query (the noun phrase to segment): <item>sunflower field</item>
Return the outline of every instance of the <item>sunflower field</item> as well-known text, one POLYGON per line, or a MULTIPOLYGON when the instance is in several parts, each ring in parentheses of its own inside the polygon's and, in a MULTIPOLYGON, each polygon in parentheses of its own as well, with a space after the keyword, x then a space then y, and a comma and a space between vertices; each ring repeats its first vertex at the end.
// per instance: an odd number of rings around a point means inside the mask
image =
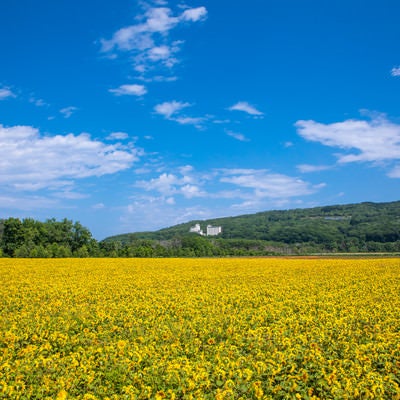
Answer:
POLYGON ((4 259, 0 260, 0 399, 322 399, 400 399, 400 259, 285 259, 281 258, 199 259, 4 259))

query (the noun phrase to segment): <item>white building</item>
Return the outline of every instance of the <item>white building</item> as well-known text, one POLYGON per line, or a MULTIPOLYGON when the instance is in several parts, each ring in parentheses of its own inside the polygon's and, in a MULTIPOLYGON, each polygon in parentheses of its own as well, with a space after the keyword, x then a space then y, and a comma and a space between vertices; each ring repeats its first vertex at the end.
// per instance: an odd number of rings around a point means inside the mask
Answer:
MULTIPOLYGON (((222 231, 222 227, 220 226, 213 226, 209 225, 207 226, 206 235, 209 236, 215 236, 221 233, 222 231)), ((194 233, 196 233, 200 235, 204 235, 204 232, 203 232, 199 223, 198 223, 191 227, 190 226, 189 232, 194 233)))
POLYGON ((214 226, 208 225, 207 228, 207 236, 215 236, 221 233, 222 231, 222 227, 220 226, 214 226))
POLYGON ((191 227, 189 231, 189 232, 194 233, 196 233, 200 235, 204 235, 203 231, 201 229, 200 224, 196 223, 198 224, 195 224, 195 226, 191 227))

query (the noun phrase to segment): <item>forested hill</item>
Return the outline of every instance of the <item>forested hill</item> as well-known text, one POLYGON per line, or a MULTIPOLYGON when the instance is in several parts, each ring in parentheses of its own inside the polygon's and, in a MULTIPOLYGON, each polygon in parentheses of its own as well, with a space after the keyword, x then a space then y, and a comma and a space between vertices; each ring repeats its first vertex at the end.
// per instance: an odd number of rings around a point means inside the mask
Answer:
POLYGON ((44 222, 37 221, 28 218, 21 221, 17 218, 0 219, 0 257, 158 257, 240 256, 280 255, 285 254, 308 254, 326 252, 381 252, 400 253, 400 201, 388 203, 366 203, 277 211, 270 211, 247 215, 201 221, 197 220, 152 232, 132 233, 110 237, 100 242, 93 238, 90 231, 79 223, 65 219, 61 221, 50 219, 44 222), (217 235, 202 235, 189 231, 195 224, 206 234, 208 225, 221 228, 222 232, 217 235))
POLYGON ((139 239, 161 240, 170 240, 178 236, 185 236, 189 234, 189 229, 198 222, 204 231, 207 225, 222 226, 222 233, 214 238, 221 240, 244 240, 269 241, 291 245, 309 243, 328 250, 351 251, 351 246, 355 250, 378 251, 382 249, 380 243, 392 243, 400 241, 400 201, 384 203, 375 203, 369 202, 345 205, 336 205, 311 208, 260 212, 255 214, 213 219, 201 221, 197 220, 152 232, 131 233, 107 238, 106 242, 116 241, 127 244, 139 239))

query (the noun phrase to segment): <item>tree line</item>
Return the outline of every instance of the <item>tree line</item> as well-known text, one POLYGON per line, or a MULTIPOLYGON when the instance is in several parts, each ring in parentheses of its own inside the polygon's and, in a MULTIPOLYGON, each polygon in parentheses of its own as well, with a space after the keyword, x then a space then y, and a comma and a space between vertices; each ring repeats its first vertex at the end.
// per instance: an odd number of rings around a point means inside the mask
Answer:
POLYGON ((223 234, 213 237, 205 237, 188 231, 191 223, 181 225, 154 232, 121 235, 97 241, 88 229, 79 223, 66 219, 59 221, 52 219, 42 222, 29 218, 25 219, 11 218, 0 220, 0 256, 7 257, 57 258, 62 257, 213 257, 236 256, 298 255, 315 253, 370 252, 400 253, 400 202, 374 205, 370 203, 346 206, 334 206, 304 210, 275 211, 210 221, 223 226, 223 234))
POLYGON ((90 231, 79 223, 66 219, 59 221, 52 219, 42 222, 29 218, 21 220, 18 218, 10 218, 0 221, 0 251, 2 256, 11 257, 38 257, 42 258, 55 257, 86 257, 95 255, 99 248, 99 244, 92 236, 90 231))
MULTIPOLYGON (((213 252, 231 255, 305 254, 327 252, 331 253, 356 252, 400 252, 400 201, 395 202, 377 203, 367 202, 363 203, 317 207, 303 209, 281 210, 275 210, 243 215, 200 221, 193 221, 166 228, 153 232, 142 232, 119 235, 105 239, 105 241, 113 241, 128 245, 140 239, 152 240, 165 243, 169 241, 176 242, 176 238, 188 236, 189 228, 198 222, 203 226, 211 225, 222 226, 222 234, 214 238, 200 238, 207 240, 213 252)), ((195 252, 200 252, 198 245, 195 252)), ((204 246, 210 251, 208 244, 204 246)), ((187 251, 184 247, 179 251, 187 251)))
POLYGON ((52 219, 42 222, 29 218, 21 220, 17 218, 0 219, 0 256, 7 257, 30 258, 98 257, 209 257, 259 255, 290 254, 294 251, 285 244, 268 242, 257 240, 233 239, 229 240, 202 237, 196 234, 177 235, 167 240, 145 239, 136 238, 124 242, 116 240, 110 240, 98 241, 94 239, 90 231, 79 223, 66 219, 59 221, 52 219))
POLYGON ((189 257, 264 254, 273 254, 272 248, 266 249, 264 244, 258 241, 228 241, 212 240, 193 234, 188 234, 183 236, 177 235, 169 240, 135 239, 124 243, 120 241, 112 240, 98 241, 94 239, 90 231, 79 223, 66 219, 59 221, 52 219, 42 222, 29 218, 21 220, 17 218, 0 219, 0 256, 6 257, 33 258, 95 257, 189 257))

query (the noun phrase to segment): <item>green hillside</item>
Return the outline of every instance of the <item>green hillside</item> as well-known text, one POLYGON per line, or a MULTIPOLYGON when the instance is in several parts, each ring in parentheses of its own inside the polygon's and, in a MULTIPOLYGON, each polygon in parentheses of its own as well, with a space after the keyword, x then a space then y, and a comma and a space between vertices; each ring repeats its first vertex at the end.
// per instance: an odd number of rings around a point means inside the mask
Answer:
POLYGON ((79 223, 67 220, 57 221, 53 218, 43 222, 28 219, 20 220, 16 218, 0 219, 0 257, 184 257, 292 255, 303 255, 317 253, 353 253, 360 252, 400 254, 400 201, 388 203, 366 203, 287 210, 283 211, 270 211, 233 217, 220 218, 201 221, 197 220, 152 232, 131 233, 110 237, 100 242, 95 241, 88 229, 79 223), (207 225, 221 227, 223 232, 215 236, 190 232, 190 228, 199 223, 203 232, 207 232, 207 225))
POLYGON ((211 237, 198 237, 205 240, 212 241, 214 245, 223 246, 223 240, 227 243, 242 241, 272 242, 276 245, 280 243, 292 246, 310 245, 316 249, 331 251, 389 251, 393 248, 396 252, 400 239, 400 201, 386 203, 373 203, 369 202, 345 205, 336 205, 312 208, 261 212, 253 214, 206 220, 202 221, 196 220, 152 232, 128 233, 107 238, 104 242, 113 242, 117 241, 125 245, 131 244, 140 239, 163 241, 168 241, 174 238, 192 236, 197 234, 189 233, 189 229, 198 222, 204 231, 207 225, 222 226, 222 234, 211 237), (383 245, 389 243, 393 245, 383 245))

